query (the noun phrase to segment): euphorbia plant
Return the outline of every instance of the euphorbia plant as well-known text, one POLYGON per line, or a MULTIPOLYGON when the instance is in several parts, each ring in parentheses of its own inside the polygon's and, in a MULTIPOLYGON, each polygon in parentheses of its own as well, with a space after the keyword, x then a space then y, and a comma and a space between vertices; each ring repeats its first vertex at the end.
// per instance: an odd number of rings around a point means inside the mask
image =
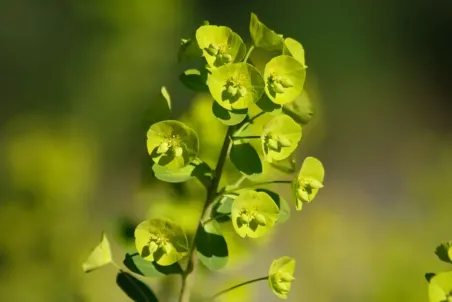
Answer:
MULTIPOLYGON (((163 181, 177 183, 197 178, 206 189, 207 193, 194 238, 189 243, 189 237, 177 221, 163 217, 153 217, 146 219, 137 225, 134 234, 136 251, 125 255, 123 262, 128 271, 119 267, 112 259, 109 242, 104 233, 100 242, 83 265, 84 272, 89 272, 107 264, 113 264, 118 268, 117 283, 133 301, 158 301, 157 297, 150 288, 133 275, 155 277, 178 273, 182 278, 179 302, 189 302, 198 263, 213 271, 222 269, 228 264, 228 245, 222 234, 222 224, 231 223, 237 235, 247 240, 266 236, 290 218, 290 205, 277 193, 263 187, 270 184, 279 183, 291 185, 295 209, 300 212, 303 204, 311 202, 323 186, 324 168, 319 160, 311 156, 305 158, 295 179, 272 179, 265 181, 257 181, 256 175, 261 174, 265 163, 285 173, 294 173, 294 154, 302 138, 302 129, 309 121, 311 114, 299 104, 306 77, 306 68, 303 46, 293 38, 286 38, 270 29, 259 20, 255 14, 251 14, 250 29, 252 44, 247 50, 242 38, 229 27, 211 25, 206 22, 198 28, 191 38, 183 39, 178 54, 178 61, 198 61, 202 67, 187 70, 179 78, 189 89, 199 92, 209 92, 212 98, 212 112, 219 121, 228 127, 215 168, 209 167, 199 155, 199 143, 200 139, 195 131, 187 125, 171 118, 171 101, 166 88, 162 87, 162 97, 155 105, 155 117, 149 127, 146 146, 153 163, 152 169, 156 178, 163 181), (223 168, 228 159, 241 174, 241 178, 233 184, 220 187, 223 168), (262 69, 251 62, 250 55, 256 47, 273 55, 262 69), (270 118, 258 135, 249 135, 257 119, 266 116, 270 118), (251 114, 252 106, 259 108, 259 112, 251 114), (243 185, 245 179, 252 183, 243 185)), ((204 294, 206 300, 212 300, 224 293, 255 281, 267 280, 270 289, 280 298, 286 299, 294 280, 295 260, 287 256, 283 256, 271 263, 268 275, 242 283, 215 294, 204 294)))

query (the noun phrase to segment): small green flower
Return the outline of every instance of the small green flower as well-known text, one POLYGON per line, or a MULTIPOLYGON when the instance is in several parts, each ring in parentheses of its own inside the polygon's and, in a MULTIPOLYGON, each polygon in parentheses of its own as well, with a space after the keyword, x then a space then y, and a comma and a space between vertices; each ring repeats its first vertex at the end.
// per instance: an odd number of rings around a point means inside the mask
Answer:
POLYGON ((271 289, 279 298, 283 299, 287 299, 287 295, 291 288, 291 284, 295 279, 293 276, 295 269, 295 259, 285 256, 280 258, 273 261, 270 267, 269 271, 268 282, 271 289))
POLYGON ((255 190, 248 190, 241 193, 233 202, 231 210, 231 217, 234 228, 238 234, 243 238, 247 237, 256 238, 263 236, 272 228, 279 217, 279 208, 273 200, 267 193, 254 191, 255 190))
POLYGON ((429 284, 429 302, 452 302, 452 271, 448 272, 443 272, 436 275, 430 279, 429 284))
POLYGON ((182 259, 188 252, 188 242, 185 234, 182 228, 177 224, 167 219, 150 219, 139 224, 135 230, 135 244, 138 252, 145 260, 154 261, 159 265, 168 266, 182 259))
POLYGON ((323 188, 324 172, 324 168, 322 163, 317 159, 313 157, 307 157, 304 161, 297 177, 292 184, 293 195, 294 195, 296 202, 296 208, 299 212, 302 208, 303 203, 310 203, 315 197, 319 190, 319 189, 323 188))

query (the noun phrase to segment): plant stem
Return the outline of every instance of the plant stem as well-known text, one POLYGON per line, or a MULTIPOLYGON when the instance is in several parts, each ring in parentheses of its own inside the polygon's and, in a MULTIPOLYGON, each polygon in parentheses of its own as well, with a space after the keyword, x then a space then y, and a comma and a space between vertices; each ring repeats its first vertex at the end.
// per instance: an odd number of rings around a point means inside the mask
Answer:
POLYGON ((255 136, 234 136, 231 138, 235 140, 242 139, 260 139, 261 137, 262 136, 257 136, 257 135, 255 136))
POLYGON ((228 292, 245 285, 256 282, 266 280, 268 279, 268 276, 264 276, 266 277, 263 277, 247 281, 236 285, 219 292, 211 297, 210 298, 209 300, 213 300, 219 296, 223 294, 228 292))
POLYGON ((248 123, 251 124, 255 121, 253 120, 255 120, 261 116, 265 114, 265 112, 263 111, 259 113, 254 116, 253 117, 249 119, 248 123))
POLYGON ((254 45, 252 45, 249 49, 243 61, 245 63, 247 62, 250 56, 250 55, 254 49, 254 45))
POLYGON ((228 190, 226 190, 221 194, 226 194, 234 192, 240 190, 254 187, 272 184, 284 183, 285 184, 291 184, 292 182, 292 180, 272 180, 274 181, 270 181, 258 183, 254 183, 246 186, 233 188, 228 190))
POLYGON ((179 302, 189 302, 191 292, 194 282, 194 276, 198 263, 198 259, 196 251, 196 238, 200 233, 203 227, 202 222, 208 218, 209 214, 209 209, 212 202, 217 196, 218 188, 222 174, 222 171, 227 158, 227 155, 231 145, 231 136, 234 130, 234 126, 230 126, 226 133, 215 170, 213 178, 209 187, 208 187, 206 199, 198 225, 193 243, 188 255, 189 258, 187 266, 182 276, 182 285, 179 298, 179 302))

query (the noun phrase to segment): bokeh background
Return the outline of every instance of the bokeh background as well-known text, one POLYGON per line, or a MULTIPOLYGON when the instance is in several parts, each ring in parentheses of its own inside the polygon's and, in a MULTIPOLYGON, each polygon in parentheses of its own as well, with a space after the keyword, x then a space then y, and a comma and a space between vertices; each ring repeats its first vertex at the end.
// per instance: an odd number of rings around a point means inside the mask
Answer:
MULTIPOLYGON (((432 1, 284 0, 280 1, 132 0, 58 0, 1 0, 0 8, 0 301, 16 302, 129 301, 115 285, 115 269, 111 266, 84 276, 80 266, 105 230, 110 235, 117 263, 130 245, 127 237, 133 224, 153 215, 173 215, 189 230, 195 227, 203 196, 197 181, 175 186, 162 183, 153 178, 145 146, 146 118, 162 85, 166 85, 172 97, 175 116, 182 118, 198 130, 202 140, 203 155, 209 163, 215 162, 225 128, 210 115, 210 98, 187 91, 177 80, 183 68, 175 63, 181 38, 188 37, 203 20, 231 27, 249 42, 248 24, 251 11, 270 27, 303 43, 309 68, 307 86, 311 94, 316 114, 305 134, 297 156, 299 165, 305 156, 312 155, 322 159, 326 169, 325 187, 315 200, 265 240, 257 242, 251 250, 245 247, 250 244, 228 234, 232 257, 228 269, 211 275, 201 271, 198 285, 200 289, 218 290, 242 280, 265 275, 273 258, 288 254, 297 260, 296 281, 288 301, 328 302, 400 301, 423 302, 427 300, 424 273, 446 269, 432 253, 439 241, 452 239, 451 201, 452 165, 452 1, 432 1)), ((278 301, 263 282, 224 297, 223 301, 278 301)), ((149 280, 163 301, 171 301, 180 279, 149 280)), ((239 176, 230 166, 224 181, 232 181, 239 176)), ((291 200, 289 188, 276 185, 275 189, 291 200)))

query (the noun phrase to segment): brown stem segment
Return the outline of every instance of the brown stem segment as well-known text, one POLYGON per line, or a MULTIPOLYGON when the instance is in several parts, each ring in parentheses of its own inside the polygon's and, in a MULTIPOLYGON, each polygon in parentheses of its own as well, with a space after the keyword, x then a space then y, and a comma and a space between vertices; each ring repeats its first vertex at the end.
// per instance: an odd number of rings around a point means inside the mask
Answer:
POLYGON ((189 258, 186 270, 182 276, 182 285, 179 298, 179 302, 190 302, 191 289, 193 288, 195 273, 198 265, 198 259, 196 251, 196 239, 202 228, 202 222, 209 217, 209 210, 213 200, 217 197, 217 193, 222 173, 223 168, 227 158, 227 155, 231 145, 231 137, 235 129, 235 126, 230 126, 227 131, 225 137, 214 173, 211 183, 207 191, 206 201, 205 202, 195 235, 195 239, 192 245, 188 255, 189 258))

